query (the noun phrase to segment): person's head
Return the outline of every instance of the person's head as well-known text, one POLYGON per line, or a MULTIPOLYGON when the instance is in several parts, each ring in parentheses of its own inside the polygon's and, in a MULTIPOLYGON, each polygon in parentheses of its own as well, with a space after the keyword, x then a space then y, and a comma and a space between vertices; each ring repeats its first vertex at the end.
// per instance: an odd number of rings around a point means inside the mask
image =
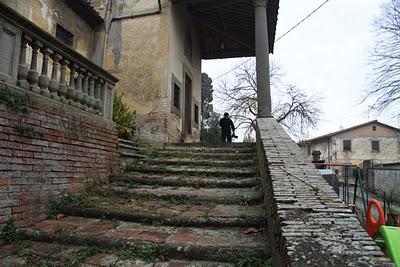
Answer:
POLYGON ((228 118, 229 116, 229 115, 226 111, 224 114, 224 118, 228 118))

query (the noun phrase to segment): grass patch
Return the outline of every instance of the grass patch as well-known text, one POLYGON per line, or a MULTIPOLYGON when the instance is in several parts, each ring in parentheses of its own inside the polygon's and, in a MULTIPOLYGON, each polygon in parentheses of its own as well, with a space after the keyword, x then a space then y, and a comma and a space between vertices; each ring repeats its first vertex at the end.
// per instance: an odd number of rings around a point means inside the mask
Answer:
POLYGON ((84 261, 84 260, 93 256, 99 253, 99 249, 97 247, 91 246, 84 246, 78 249, 79 259, 80 261, 84 261))
POLYGON ((134 257, 136 252, 136 247, 133 245, 128 245, 122 250, 118 252, 117 257, 118 261, 122 261, 130 259, 134 257))
POLYGON ((19 250, 18 255, 20 257, 26 257, 30 256, 34 254, 34 249, 33 251, 32 244, 29 242, 27 242, 27 243, 23 245, 23 247, 19 250))
POLYGON ((154 159, 159 157, 160 155, 158 151, 154 150, 152 150, 148 155, 149 158, 154 159))
POLYGON ((16 231, 16 228, 12 219, 9 219, 11 220, 7 221, 0 234, 0 238, 6 243, 9 244, 18 242, 22 239, 16 231))
POLYGON ((147 262, 153 262, 156 258, 156 253, 155 249, 149 246, 146 246, 140 251, 139 258, 144 261, 147 262))
POLYGON ((238 267, 252 267, 259 266, 261 262, 260 259, 259 259, 255 256, 254 255, 247 252, 240 252, 236 263, 238 267))

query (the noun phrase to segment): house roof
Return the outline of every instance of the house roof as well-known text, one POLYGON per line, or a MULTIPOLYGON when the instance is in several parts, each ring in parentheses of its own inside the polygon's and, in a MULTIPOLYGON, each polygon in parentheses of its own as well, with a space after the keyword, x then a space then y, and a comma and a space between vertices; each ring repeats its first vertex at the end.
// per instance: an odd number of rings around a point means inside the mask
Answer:
MULTIPOLYGON (((213 59, 255 56, 255 10, 253 1, 249 0, 174 0, 173 3, 186 5, 196 24, 198 36, 200 36, 202 59, 213 59)), ((269 52, 273 54, 279 4, 279 0, 269 0, 267 8, 267 16, 269 44, 269 52)))
POLYGON ((95 27, 104 23, 104 20, 97 12, 92 6, 90 1, 88 0, 64 0, 65 3, 81 17, 92 27, 95 27))
POLYGON ((396 131, 400 132, 400 129, 397 128, 380 122, 378 120, 374 120, 368 122, 351 127, 347 128, 334 132, 330 133, 317 137, 306 140, 304 141, 306 142, 310 142, 319 140, 323 139, 327 139, 335 135, 336 135, 349 131, 353 130, 370 125, 375 124, 381 125, 381 126, 389 128, 396 131))

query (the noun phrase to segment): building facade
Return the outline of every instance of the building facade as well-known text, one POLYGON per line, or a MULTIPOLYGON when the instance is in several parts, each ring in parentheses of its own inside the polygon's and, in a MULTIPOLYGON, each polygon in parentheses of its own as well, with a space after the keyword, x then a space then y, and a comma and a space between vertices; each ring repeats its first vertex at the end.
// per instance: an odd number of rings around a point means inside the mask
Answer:
MULTIPOLYGON (((104 59, 104 67, 120 79, 116 90, 132 110, 136 110, 136 124, 140 140, 148 142, 195 142, 200 140, 201 102, 201 59, 208 59, 255 56, 255 1, 217 1, 209 0, 203 1, 181 0, 92 0, 91 3, 106 22, 106 47, 104 59)), ((266 43, 266 50, 272 53, 275 34, 278 1, 267 1, 261 1, 257 4, 268 17, 268 32, 269 48, 266 43)))
POLYGON ((344 164, 346 163, 357 164, 361 163, 365 160, 372 160, 373 164, 378 164, 400 162, 400 130, 396 128, 379 122, 376 120, 369 122, 335 132, 304 141, 304 150, 307 155, 311 155, 315 151, 320 151, 320 160, 325 160, 325 163, 333 163, 344 164))
POLYGON ((131 109, 136 111, 136 124, 140 140, 151 142, 190 142, 199 141, 200 131, 201 90, 200 86, 201 78, 201 56, 200 45, 191 16, 183 5, 174 5, 170 0, 116 0, 108 1, 92 1, 96 8, 106 21, 107 28, 106 47, 104 62, 104 67, 120 79, 117 89, 118 94, 122 95, 124 101, 131 109))

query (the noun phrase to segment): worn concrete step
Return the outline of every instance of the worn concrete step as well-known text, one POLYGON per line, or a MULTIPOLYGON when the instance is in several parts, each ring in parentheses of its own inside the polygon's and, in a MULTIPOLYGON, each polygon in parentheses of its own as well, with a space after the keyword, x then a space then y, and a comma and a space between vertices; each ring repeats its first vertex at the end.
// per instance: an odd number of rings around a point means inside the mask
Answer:
POLYGON ((5 245, 0 247, 1 266, 14 267, 39 266, 83 266, 87 267, 92 266, 116 266, 167 267, 179 266, 182 267, 202 267, 206 266, 213 267, 234 267, 234 263, 202 261, 188 261, 182 260, 157 258, 153 255, 151 250, 136 251, 130 247, 122 249, 105 250, 98 247, 90 246, 84 246, 64 245, 52 242, 50 243, 43 242, 26 241, 5 245))
POLYGON ((195 143, 172 143, 171 145, 179 147, 234 147, 232 148, 239 147, 248 147, 252 148, 256 147, 256 144, 254 143, 232 142, 234 143, 223 143, 219 142, 215 143, 206 143, 199 142, 195 143))
POLYGON ((44 242, 57 242, 64 244, 81 246, 86 245, 99 247, 105 249, 120 250, 126 248, 127 244, 131 244, 139 251, 150 250, 158 257, 171 258, 189 260, 235 262, 241 252, 251 254, 261 259, 267 259, 270 255, 265 231, 260 231, 249 233, 240 228, 206 228, 157 226, 150 226, 136 223, 96 219, 68 216, 58 220, 54 219, 46 220, 35 224, 29 228, 21 228, 16 231, 26 239, 44 242))
POLYGON ((149 174, 137 172, 131 172, 123 175, 115 176, 110 177, 110 181, 115 182, 122 182, 134 184, 154 185, 169 186, 178 186, 203 187, 216 188, 214 187, 225 188, 247 188, 251 187, 260 186, 260 182, 259 178, 255 177, 241 177, 229 178, 221 177, 199 176, 174 175, 168 174, 149 174))
POLYGON ((158 186, 150 186, 142 185, 136 188, 135 187, 131 188, 124 186, 120 186, 115 184, 111 184, 110 189, 119 196, 123 198, 139 197, 151 199, 164 199, 169 200, 174 199, 180 201, 203 201, 221 204, 236 204, 240 205, 255 204, 261 203, 262 199, 262 194, 258 191, 254 189, 244 188, 204 188, 182 187, 158 186))
POLYGON ((233 205, 219 204, 207 202, 189 202, 185 200, 172 198, 168 200, 157 199, 129 198, 108 197, 97 202, 88 207, 83 203, 75 203, 58 207, 56 212, 66 215, 93 218, 104 218, 112 220, 118 220, 157 225, 182 226, 211 227, 265 227, 266 218, 265 213, 261 205, 233 205))
POLYGON ((239 160, 226 160, 204 159, 189 159, 175 158, 169 157, 168 159, 162 158, 157 158, 153 159, 149 158, 146 159, 144 158, 139 161, 147 164, 164 165, 169 165, 192 166, 208 166, 229 167, 248 167, 253 168, 254 166, 258 166, 258 162, 256 160, 246 159, 238 161, 239 160))
POLYGON ((204 152, 179 151, 160 150, 152 153, 151 152, 147 153, 140 153, 150 158, 154 155, 158 158, 171 158, 169 157, 178 158, 202 159, 208 159, 231 160, 243 160, 250 159, 255 160, 257 159, 256 154, 252 152, 250 153, 224 153, 204 152))
POLYGON ((202 166, 198 167, 186 166, 174 166, 152 165, 141 165, 133 164, 126 167, 126 170, 129 171, 147 173, 160 173, 181 174, 188 175, 215 176, 222 177, 220 176, 229 177, 244 177, 259 176, 259 172, 255 170, 256 168, 251 169, 247 168, 234 168, 212 167, 208 167, 202 166))
POLYGON ((237 154, 244 153, 256 153, 256 148, 254 147, 237 147, 225 146, 215 147, 183 146, 174 146, 168 145, 158 150, 154 147, 154 151, 162 151, 193 152, 198 152, 219 153, 233 153, 237 154))

